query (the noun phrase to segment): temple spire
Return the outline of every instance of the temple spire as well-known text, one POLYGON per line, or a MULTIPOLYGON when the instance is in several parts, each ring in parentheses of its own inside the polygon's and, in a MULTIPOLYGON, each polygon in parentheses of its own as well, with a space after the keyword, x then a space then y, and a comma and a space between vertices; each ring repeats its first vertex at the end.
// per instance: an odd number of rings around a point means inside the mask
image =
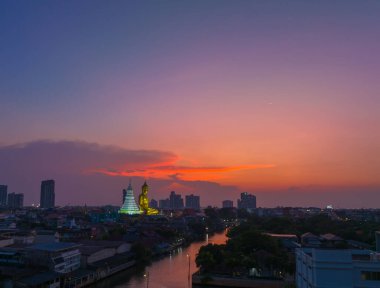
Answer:
POLYGON ((131 182, 131 180, 129 180, 129 184, 127 190, 125 194, 124 202, 122 206, 119 211, 119 213, 133 215, 137 214, 141 214, 141 212, 139 208, 136 203, 132 187, 131 182))

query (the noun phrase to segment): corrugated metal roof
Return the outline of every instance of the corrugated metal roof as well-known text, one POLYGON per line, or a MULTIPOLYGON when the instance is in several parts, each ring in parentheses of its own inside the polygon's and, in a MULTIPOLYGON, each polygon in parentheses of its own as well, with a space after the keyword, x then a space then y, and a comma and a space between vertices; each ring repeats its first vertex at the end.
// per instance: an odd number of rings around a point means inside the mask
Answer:
POLYGON ((24 278, 18 281, 19 282, 23 284, 25 284, 29 286, 34 286, 41 285, 47 282, 55 279, 60 277, 61 276, 57 273, 53 272, 44 272, 42 273, 36 274, 32 276, 24 278))
POLYGON ((76 248, 80 246, 81 245, 77 243, 65 242, 50 242, 46 243, 40 243, 30 246, 29 248, 37 250, 48 251, 52 252, 64 250, 72 248, 76 248))

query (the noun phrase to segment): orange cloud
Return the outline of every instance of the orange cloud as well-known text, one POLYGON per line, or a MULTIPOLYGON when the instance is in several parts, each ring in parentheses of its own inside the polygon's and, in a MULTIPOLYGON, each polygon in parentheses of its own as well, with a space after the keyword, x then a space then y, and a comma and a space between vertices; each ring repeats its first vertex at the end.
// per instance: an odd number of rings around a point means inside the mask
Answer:
POLYGON ((145 169, 131 170, 126 170, 120 171, 114 170, 98 169, 91 171, 111 176, 115 176, 136 177, 136 176, 148 178, 167 178, 172 177, 179 178, 183 180, 211 180, 220 179, 224 174, 236 171, 247 170, 263 169, 272 168, 276 166, 272 164, 258 164, 256 165, 225 166, 223 167, 189 167, 185 166, 165 165, 155 165, 149 166, 145 169))

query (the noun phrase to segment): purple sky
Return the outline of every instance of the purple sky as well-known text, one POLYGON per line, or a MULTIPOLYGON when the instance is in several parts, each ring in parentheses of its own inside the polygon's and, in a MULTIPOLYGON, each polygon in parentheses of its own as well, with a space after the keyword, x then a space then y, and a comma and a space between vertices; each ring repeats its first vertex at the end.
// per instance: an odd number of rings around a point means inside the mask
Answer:
POLYGON ((380 193, 380 83, 378 77, 380 66, 380 1, 238 1, 200 1, 0 1, 0 8, 0 133, 0 184, 8 184, 10 192, 24 193, 26 205, 38 202, 40 180, 54 178, 57 183, 57 204, 119 204, 121 191, 132 177, 136 194, 145 177, 151 184, 151 198, 165 198, 172 189, 182 194, 192 193, 201 195, 203 205, 219 205, 224 198, 237 199, 241 190, 257 194, 259 206, 323 206, 330 204, 341 207, 378 207, 380 193))

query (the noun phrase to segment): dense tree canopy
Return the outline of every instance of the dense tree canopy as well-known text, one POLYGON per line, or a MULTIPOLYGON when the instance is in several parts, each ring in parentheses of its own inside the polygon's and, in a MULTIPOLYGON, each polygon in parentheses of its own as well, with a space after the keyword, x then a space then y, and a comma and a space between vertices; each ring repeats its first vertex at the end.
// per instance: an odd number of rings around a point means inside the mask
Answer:
MULTIPOLYGON (((299 237, 306 232, 310 232, 316 235, 331 233, 341 237, 346 240, 354 240, 367 243, 374 246, 375 239, 374 232, 380 229, 379 223, 372 221, 359 221, 349 220, 342 217, 337 217, 333 219, 326 214, 319 214, 314 216, 301 218, 279 217, 259 217, 253 214, 244 214, 241 210, 236 210, 236 215, 229 209, 223 209, 217 210, 213 208, 206 209, 207 216, 211 219, 215 219, 219 218, 231 220, 231 217, 245 216, 241 219, 240 225, 230 229, 227 235, 229 239, 225 245, 208 245, 201 248, 196 261, 197 265, 202 272, 229 273, 247 273, 248 269, 255 268, 264 271, 271 271, 293 273, 295 267, 294 260, 294 256, 285 251, 280 242, 276 239, 267 235, 266 233, 289 234, 294 234, 299 237)), ((342 241, 339 248, 345 248, 348 244, 342 241)))

